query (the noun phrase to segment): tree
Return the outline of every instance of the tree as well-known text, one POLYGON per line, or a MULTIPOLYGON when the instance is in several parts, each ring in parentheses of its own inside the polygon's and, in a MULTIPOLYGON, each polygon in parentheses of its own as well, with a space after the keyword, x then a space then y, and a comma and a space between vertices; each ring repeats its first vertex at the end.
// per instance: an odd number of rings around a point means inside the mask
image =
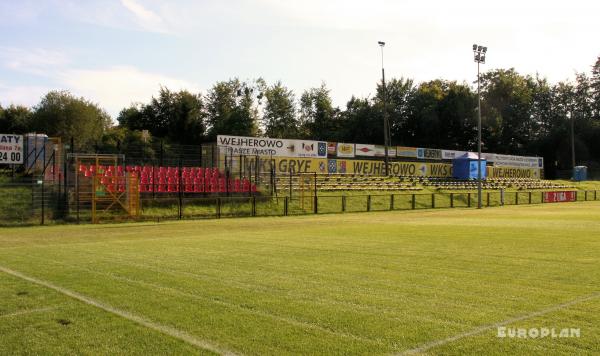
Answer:
POLYGON ((330 96, 330 90, 323 84, 318 88, 314 88, 304 91, 300 100, 300 113, 302 130, 303 135, 308 138, 318 140, 339 140, 341 125, 337 117, 338 110, 334 109, 332 103, 330 96))
POLYGON ((26 133, 32 131, 32 123, 31 121, 32 117, 32 113, 30 109, 23 106, 19 106, 11 105, 3 110, 0 106, 0 132, 7 133, 14 133, 21 134, 26 133))
POLYGON ((263 113, 263 121, 266 136, 276 138, 289 138, 298 137, 299 133, 299 121, 296 114, 295 103, 295 98, 293 92, 281 84, 281 82, 278 82, 273 85, 265 89, 264 94, 266 101, 263 113))
POLYGON ((357 98, 353 96, 348 102, 345 110, 340 113, 340 125, 342 129, 340 133, 341 136, 340 141, 354 143, 370 143, 383 142, 383 123, 382 112, 371 103, 371 100, 364 98, 357 98))
POLYGON ((224 134, 246 136, 254 136, 259 132, 257 122, 258 112, 254 104, 254 86, 248 83, 243 83, 236 79, 225 82, 219 82, 214 85, 208 93, 206 97, 206 104, 207 120, 209 128, 209 137, 214 140, 218 134, 224 134))
MULTIPOLYGON (((386 83, 386 106, 390 127, 392 145, 396 143, 406 144, 412 140, 412 132, 407 130, 409 118, 411 114, 411 109, 410 102, 414 96, 415 90, 413 79, 401 78, 399 79, 393 78, 386 83)), ((375 107, 379 114, 378 122, 374 123, 376 126, 380 126, 379 130, 380 134, 377 140, 372 142, 383 142, 383 113, 384 93, 382 83, 378 83, 376 91, 376 95, 374 101, 375 107)))
POLYGON ((459 84, 456 82, 446 82, 444 94, 438 103, 439 123, 440 135, 439 139, 441 147, 450 149, 461 150, 477 150, 477 124, 475 108, 477 104, 477 99, 475 93, 465 84, 459 84))
POLYGON ((482 117, 485 127, 484 133, 487 138, 484 142, 486 150, 502 153, 521 154, 527 153, 526 147, 538 129, 535 121, 531 119, 533 90, 533 80, 529 77, 523 77, 512 68, 507 70, 499 69, 483 74, 481 83, 482 87, 482 117))
POLYGON ((591 90, 592 99, 593 113, 594 120, 598 123, 600 123, 600 57, 598 57, 595 63, 592 67, 591 90))
POLYGON ((205 117, 204 104, 201 96, 182 90, 178 92, 173 92, 166 88, 161 87, 158 97, 153 97, 148 105, 138 104, 134 104, 120 112, 118 119, 120 126, 128 128, 132 130, 148 130, 154 137, 166 138, 173 142, 184 144, 200 144, 203 140, 205 132, 205 117))
POLYGON ((44 96, 39 104, 34 108, 34 112, 32 118, 32 129, 38 132, 45 133, 49 136, 55 136, 62 137, 64 141, 74 137, 78 149, 83 150, 90 150, 100 143, 103 133, 109 126, 111 122, 109 115, 102 109, 95 104, 83 98, 77 98, 67 91, 51 91, 44 96))

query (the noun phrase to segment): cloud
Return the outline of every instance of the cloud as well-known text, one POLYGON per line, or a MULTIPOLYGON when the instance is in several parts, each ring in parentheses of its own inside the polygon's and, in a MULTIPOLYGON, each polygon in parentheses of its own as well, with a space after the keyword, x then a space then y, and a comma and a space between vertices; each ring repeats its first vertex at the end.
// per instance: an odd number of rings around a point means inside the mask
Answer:
POLYGON ((141 4, 136 0, 120 0, 121 4, 135 16, 136 22, 140 27, 144 29, 149 31, 160 32, 169 32, 162 17, 157 14, 153 11, 148 9, 141 4))
POLYGON ((193 92, 200 92, 198 86, 193 83, 161 74, 142 71, 135 67, 129 66, 114 66, 103 69, 75 69, 62 72, 57 79, 74 94, 83 96, 97 103, 108 111, 114 118, 124 108, 135 102, 147 102, 152 96, 157 94, 161 86, 167 87, 171 90, 179 90, 186 89, 193 92))
POLYGON ((39 75, 46 75, 49 70, 62 67, 68 64, 69 62, 68 56, 64 53, 59 51, 50 50, 43 48, 26 49, 20 48, 0 46, 0 61, 3 66, 9 69, 39 75))
POLYGON ((44 86, 11 86, 0 83, 0 104, 4 107, 11 105, 11 104, 20 105, 31 107, 39 103, 41 97, 51 90, 55 89, 55 88, 44 86))

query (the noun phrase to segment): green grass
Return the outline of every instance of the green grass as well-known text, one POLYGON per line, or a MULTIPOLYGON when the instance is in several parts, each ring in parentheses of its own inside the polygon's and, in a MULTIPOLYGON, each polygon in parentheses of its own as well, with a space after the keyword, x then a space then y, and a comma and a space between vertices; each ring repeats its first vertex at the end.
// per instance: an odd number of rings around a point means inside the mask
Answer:
MULTIPOLYGON (((304 354, 394 354, 520 316, 527 315, 590 295, 591 299, 506 325, 513 327, 581 328, 581 338, 507 339, 496 338, 496 327, 427 349, 427 354, 590 354, 597 354, 600 336, 600 202, 571 203, 504 207, 479 210, 471 209, 405 211, 179 222, 37 227, 0 229, 0 266, 68 290, 157 325, 179 331, 221 349, 240 354, 267 355, 304 354)), ((0 271, 0 354, 208 354, 212 352, 85 303, 54 290, 0 271)))

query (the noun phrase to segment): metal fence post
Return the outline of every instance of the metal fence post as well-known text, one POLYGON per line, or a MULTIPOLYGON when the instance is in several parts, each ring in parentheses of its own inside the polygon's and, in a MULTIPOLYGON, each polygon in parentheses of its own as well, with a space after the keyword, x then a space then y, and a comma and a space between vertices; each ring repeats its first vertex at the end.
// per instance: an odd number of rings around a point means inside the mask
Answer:
POLYGON ((318 214, 318 207, 317 188, 317 174, 315 171, 314 176, 314 213, 317 214, 318 214))
POLYGON ((532 194, 531 190, 528 194, 528 199, 530 206, 532 203, 532 194))
POLYGON ((179 167, 178 174, 179 172, 178 197, 178 207, 179 211, 178 212, 179 214, 178 219, 181 220, 183 215, 183 185, 182 166, 181 157, 180 155, 179 162, 179 167))
POLYGON ((543 205, 544 201, 544 192, 542 191, 540 195, 541 200, 540 200, 543 205))
POLYGON ((44 225, 45 219, 45 199, 44 182, 44 178, 42 175, 41 186, 41 225, 44 225))
POLYGON ((345 212, 346 210, 346 197, 347 196, 343 195, 341 197, 341 204, 342 212, 345 212))
POLYGON ((216 216, 217 218, 221 218, 221 200, 220 198, 216 198, 216 216))
POLYGON ((416 210, 416 196, 413 192, 412 197, 412 201, 411 203, 413 211, 415 208, 416 210))
POLYGON ((256 196, 253 196, 252 199, 252 216, 256 216, 256 196))
POLYGON ((490 207, 490 192, 485 193, 487 194, 487 207, 490 207))
POLYGON ((471 205, 471 193, 467 193, 467 198, 468 206, 470 209, 471 205))
POLYGON ((394 210, 394 194, 391 194, 390 197, 390 210, 394 210))
POLYGON ((500 190, 500 200, 501 206, 504 206, 505 204, 505 199, 504 190, 502 187, 500 190))
POLYGON ((519 192, 517 192, 519 191, 515 192, 515 205, 519 205, 519 192))
POLYGON ((450 207, 453 208, 454 208, 454 193, 450 193, 450 207))
POLYGON ((371 211, 371 196, 370 193, 367 197, 367 212, 371 211))
POLYGON ((292 171, 290 167, 289 172, 289 196, 291 200, 292 197, 292 171))
POLYGON ((432 193, 431 200, 432 205, 432 209, 436 208, 435 207, 435 193, 432 193))
POLYGON ((286 195, 284 198, 284 216, 288 216, 289 212, 288 213, 289 205, 289 199, 286 195))

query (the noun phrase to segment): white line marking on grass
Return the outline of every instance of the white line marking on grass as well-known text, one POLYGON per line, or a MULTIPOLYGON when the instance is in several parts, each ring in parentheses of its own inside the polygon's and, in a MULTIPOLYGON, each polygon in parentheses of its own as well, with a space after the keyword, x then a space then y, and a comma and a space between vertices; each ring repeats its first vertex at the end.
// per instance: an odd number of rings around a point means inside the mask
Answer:
POLYGON ((567 302, 549 307, 536 312, 516 317, 492 324, 481 326, 470 331, 459 334, 443 339, 430 342, 413 349, 407 350, 395 355, 410 355, 425 352, 435 347, 447 344, 467 337, 474 336, 499 327, 508 325, 516 322, 525 320, 544 315, 556 311, 562 310, 574 305, 596 299, 600 297, 600 292, 585 296, 583 296, 567 302))
POLYGON ((192 335, 180 330, 153 322, 142 317, 113 307, 62 287, 57 286, 49 282, 25 275, 17 271, 1 266, 0 271, 27 281, 56 291, 60 293, 84 303, 90 305, 138 324, 166 335, 183 341, 191 345, 207 350, 223 355, 236 355, 233 352, 220 348, 209 342, 199 339, 192 335))
POLYGON ((58 307, 44 307, 46 308, 30 309, 18 311, 11 313, 0 315, 0 318, 8 318, 10 317, 24 315, 33 313, 44 312, 56 309, 58 307))

